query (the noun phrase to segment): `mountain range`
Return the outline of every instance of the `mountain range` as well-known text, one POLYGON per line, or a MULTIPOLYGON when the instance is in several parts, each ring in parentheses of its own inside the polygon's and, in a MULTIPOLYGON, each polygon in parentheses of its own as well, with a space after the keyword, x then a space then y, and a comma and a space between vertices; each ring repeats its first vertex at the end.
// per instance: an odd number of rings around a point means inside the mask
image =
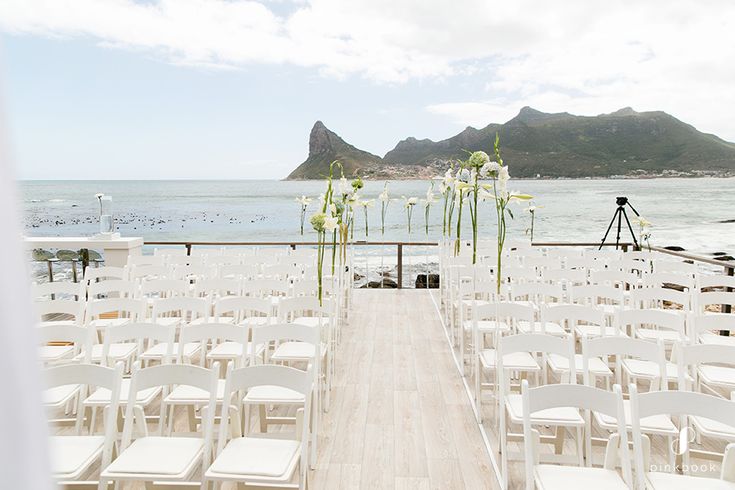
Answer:
POLYGON ((467 152, 482 150, 492 155, 495 133, 499 134, 504 162, 508 164, 513 178, 571 178, 624 176, 633 177, 672 176, 735 176, 735 145, 711 134, 704 133, 662 111, 637 112, 628 107, 609 114, 594 116, 579 116, 566 113, 545 113, 525 106, 516 117, 502 124, 492 123, 480 129, 469 127, 453 137, 439 141, 409 137, 401 141, 382 157, 354 147, 318 120, 312 128, 309 141, 309 156, 286 178, 290 180, 318 179, 326 176, 331 161, 338 160, 343 164, 346 177, 358 175, 364 178, 389 179, 429 178, 444 173, 450 162, 467 158, 467 152))

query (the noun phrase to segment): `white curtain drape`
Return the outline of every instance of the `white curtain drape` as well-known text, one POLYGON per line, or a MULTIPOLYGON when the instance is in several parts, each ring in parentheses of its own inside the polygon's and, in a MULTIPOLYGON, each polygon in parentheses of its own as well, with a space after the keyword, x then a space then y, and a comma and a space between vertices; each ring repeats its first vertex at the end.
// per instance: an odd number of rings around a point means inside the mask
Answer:
POLYGON ((41 373, 37 358, 37 351, 29 286, 28 261, 23 246, 19 219, 17 186, 12 167, 9 161, 9 151, 2 122, 0 120, 0 261, 0 374, 0 489, 47 490, 53 488, 48 464, 46 419, 41 400, 41 373))

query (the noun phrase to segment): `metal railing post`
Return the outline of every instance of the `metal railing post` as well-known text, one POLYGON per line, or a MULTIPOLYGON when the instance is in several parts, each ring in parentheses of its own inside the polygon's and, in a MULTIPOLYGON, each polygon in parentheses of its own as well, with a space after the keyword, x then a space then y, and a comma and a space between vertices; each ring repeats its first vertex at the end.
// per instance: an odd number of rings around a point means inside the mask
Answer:
POLYGON ((403 244, 398 243, 397 246, 397 279, 398 277, 397 284, 398 289, 402 288, 403 272, 403 244))
POLYGON ((186 243, 185 245, 187 252, 187 256, 191 256, 192 246, 192 244, 190 243, 186 243))

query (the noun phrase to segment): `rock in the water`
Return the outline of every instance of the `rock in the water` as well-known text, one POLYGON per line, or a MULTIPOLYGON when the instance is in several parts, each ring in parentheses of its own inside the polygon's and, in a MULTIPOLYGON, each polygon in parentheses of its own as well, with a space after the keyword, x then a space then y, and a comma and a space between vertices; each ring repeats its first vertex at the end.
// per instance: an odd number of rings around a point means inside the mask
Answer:
MULTIPOLYGON (((415 283, 415 287, 423 289, 427 288, 427 274, 418 274, 415 283)), ((428 284, 428 288, 439 288, 439 274, 429 274, 428 284)))
POLYGON ((715 260, 724 261, 731 261, 735 260, 732 256, 728 255, 719 255, 714 258, 715 260))
POLYGON ((678 246, 665 246, 664 249, 672 251, 680 252, 684 252, 686 250, 682 247, 678 246))
POLYGON ((729 223, 735 223, 735 219, 728 219, 719 221, 717 222, 720 223, 726 224, 729 223))
POLYGON ((397 288, 398 284, 392 279, 385 278, 381 281, 370 281, 367 285, 368 288, 397 288))

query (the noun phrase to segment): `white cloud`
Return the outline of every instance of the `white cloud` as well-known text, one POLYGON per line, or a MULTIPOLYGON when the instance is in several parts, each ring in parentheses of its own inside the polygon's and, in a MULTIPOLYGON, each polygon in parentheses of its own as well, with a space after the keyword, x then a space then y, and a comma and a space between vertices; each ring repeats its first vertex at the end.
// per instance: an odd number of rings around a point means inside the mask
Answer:
POLYGON ((469 101, 439 101, 428 108, 432 113, 448 116, 463 124, 481 125, 506 119, 522 105, 531 105, 543 110, 590 114, 609 112, 627 104, 639 110, 663 109, 701 128, 735 140, 728 109, 735 106, 735 47, 735 4, 730 0, 691 1, 687 0, 623 0, 593 3, 588 0, 491 2, 487 0, 317 0, 289 2, 242 0, 165 0, 142 2, 126 0, 3 0, 0 4, 0 29, 18 34, 91 38, 107 46, 150 51, 170 62, 190 66, 238 68, 250 64, 289 64, 314 68, 324 76, 343 79, 354 75, 382 83, 402 83, 417 79, 472 77, 487 88, 469 101))

